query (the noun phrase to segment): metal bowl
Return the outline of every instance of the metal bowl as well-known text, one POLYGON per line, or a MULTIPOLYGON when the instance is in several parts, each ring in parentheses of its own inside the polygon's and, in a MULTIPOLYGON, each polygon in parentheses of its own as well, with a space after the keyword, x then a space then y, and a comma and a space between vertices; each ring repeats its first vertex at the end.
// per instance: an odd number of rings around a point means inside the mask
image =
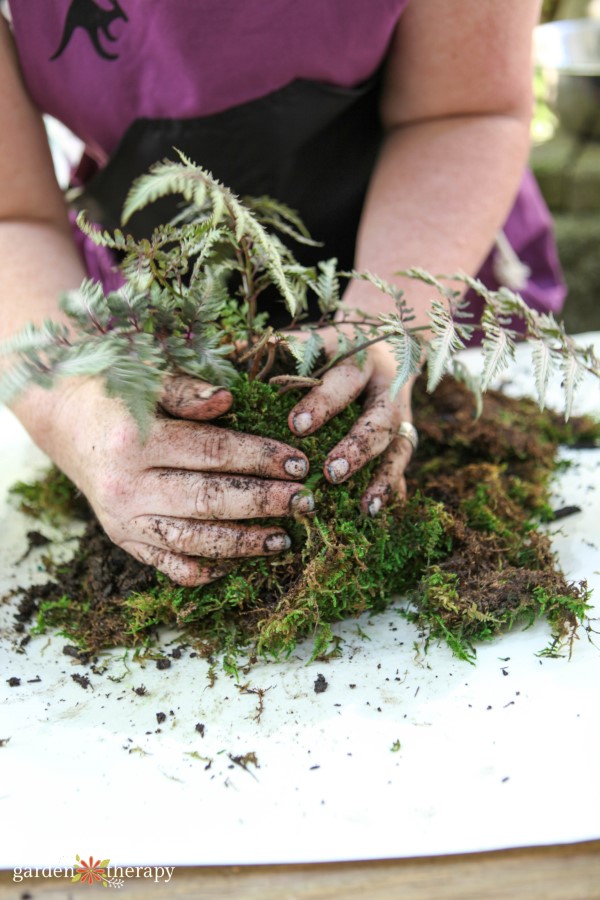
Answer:
POLYGON ((600 21, 592 19, 561 20, 538 26, 534 33, 534 60, 536 69, 540 74, 544 89, 544 99, 565 129, 582 137, 600 139, 600 21))

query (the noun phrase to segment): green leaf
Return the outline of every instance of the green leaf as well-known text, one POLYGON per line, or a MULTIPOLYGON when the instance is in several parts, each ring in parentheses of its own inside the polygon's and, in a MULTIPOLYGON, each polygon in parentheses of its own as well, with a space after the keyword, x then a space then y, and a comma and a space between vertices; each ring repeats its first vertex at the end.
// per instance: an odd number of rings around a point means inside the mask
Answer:
POLYGON ((337 268, 337 259, 333 258, 319 263, 318 264, 318 276, 316 281, 311 283, 311 287, 319 299, 319 308, 323 314, 334 312, 339 307, 340 301, 340 283, 337 268))
POLYGON ((5 356, 13 354, 20 354, 43 350, 58 343, 66 342, 68 338, 68 329, 65 325, 49 320, 45 320, 40 327, 30 323, 26 324, 22 330, 15 335, 0 343, 0 356, 5 356))
POLYGON ((296 211, 279 201, 267 196, 260 197, 244 197, 243 201, 246 206, 253 211, 260 222, 265 226, 276 229, 280 233, 289 236, 299 243, 313 247, 322 246, 321 243, 312 239, 309 232, 296 211))
POLYGON ((297 370, 298 374, 302 376, 306 376, 310 374, 314 367, 324 346, 324 342, 322 337, 316 329, 312 329, 309 333, 308 339, 304 344, 302 359, 298 361, 297 370))
POLYGON ((118 361, 118 349, 114 342, 108 340, 104 342, 96 341, 88 341, 74 346, 53 366, 53 371, 56 376, 69 377, 101 374, 118 361))
POLYGON ((262 262, 282 296, 290 313, 294 316, 297 311, 297 299, 285 275, 281 253, 275 239, 271 237, 257 218, 232 192, 218 181, 210 172, 194 164, 180 151, 176 151, 182 162, 175 163, 168 160, 155 164, 148 174, 142 176, 135 181, 126 199, 123 211, 123 223, 127 222, 132 215, 159 198, 175 193, 181 193, 187 201, 194 204, 198 211, 206 211, 207 205, 212 214, 216 206, 218 210, 225 208, 233 226, 236 239, 239 243, 248 238, 262 252, 262 262))

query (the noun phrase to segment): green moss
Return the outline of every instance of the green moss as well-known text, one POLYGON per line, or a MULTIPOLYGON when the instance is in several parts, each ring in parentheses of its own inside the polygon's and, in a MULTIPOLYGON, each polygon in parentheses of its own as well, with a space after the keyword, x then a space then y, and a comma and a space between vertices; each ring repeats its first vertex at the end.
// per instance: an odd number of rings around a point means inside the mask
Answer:
MULTIPOLYGON (((87 649, 149 642, 159 625, 176 625, 203 655, 223 654, 225 667, 234 672, 243 647, 251 660, 257 655, 284 659, 304 637, 313 640, 313 659, 339 651, 331 625, 348 618, 384 610, 396 595, 408 596, 412 601, 402 613, 419 628, 426 641, 444 640, 459 657, 473 661, 476 645, 519 623, 527 625, 543 616, 552 624, 552 651, 571 641, 588 608, 585 586, 571 586, 557 569, 548 540, 537 528, 535 517, 548 510, 548 482, 554 467, 558 440, 594 442, 600 433, 600 426, 588 420, 574 420, 566 426, 554 413, 540 413, 530 401, 514 401, 493 393, 487 398, 482 417, 474 420, 468 393, 449 378, 431 397, 418 390, 415 402, 422 442, 410 472, 408 501, 387 506, 377 518, 363 516, 359 500, 369 481, 375 462, 341 486, 331 486, 322 475, 323 460, 354 422, 358 409, 354 404, 313 436, 295 439, 286 423, 299 394, 279 394, 265 383, 241 381, 233 410, 218 423, 258 435, 266 433, 304 450, 311 463, 309 483, 315 494, 317 513, 312 516, 278 520, 293 540, 290 551, 275 557, 237 561, 229 575, 201 588, 182 588, 158 573, 140 589, 91 592, 88 567, 91 542, 86 538, 71 569, 70 603, 60 582, 42 603, 38 627, 59 627, 87 649)), ((104 539, 107 546, 108 583, 113 570, 133 562, 104 539)))
POLYGON ((57 467, 51 467, 43 477, 33 482, 18 482, 12 486, 9 492, 13 497, 17 498, 19 509, 25 514, 38 519, 42 519, 53 524, 58 524, 69 519, 89 516, 89 508, 85 499, 69 479, 57 467))

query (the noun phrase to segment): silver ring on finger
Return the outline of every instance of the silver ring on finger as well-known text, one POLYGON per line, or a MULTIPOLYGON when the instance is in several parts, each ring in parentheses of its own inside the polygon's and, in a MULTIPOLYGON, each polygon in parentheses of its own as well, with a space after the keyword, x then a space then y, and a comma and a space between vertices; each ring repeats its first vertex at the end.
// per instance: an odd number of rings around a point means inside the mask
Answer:
POLYGON ((415 427, 411 422, 405 421, 401 423, 398 429, 398 436, 403 438, 408 441, 412 448, 413 453, 417 450, 419 441, 417 429, 415 427))

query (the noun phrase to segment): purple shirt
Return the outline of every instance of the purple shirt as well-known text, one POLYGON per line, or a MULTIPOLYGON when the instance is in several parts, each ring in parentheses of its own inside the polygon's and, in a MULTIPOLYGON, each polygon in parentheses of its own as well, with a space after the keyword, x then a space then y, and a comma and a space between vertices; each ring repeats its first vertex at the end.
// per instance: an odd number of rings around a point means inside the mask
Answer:
POLYGON ((38 108, 63 122, 86 143, 89 152, 102 166, 132 122, 139 118, 181 118, 209 115, 266 95, 300 78, 349 87, 368 78, 383 60, 397 21, 410 0, 239 0, 118 0, 62 0, 15 0, 10 4, 16 44, 26 85, 38 108), (99 24, 91 31, 80 25, 74 29, 61 55, 51 61, 65 34, 68 15, 96 17, 99 24), (101 55, 94 42, 103 51, 116 59, 101 55))
MULTIPOLYGON (((384 60, 394 29, 409 0, 152 0, 14 0, 10 4, 16 45, 26 85, 41 111, 57 117, 85 142, 88 155, 102 168, 134 121, 141 118, 181 119, 208 116, 268 95, 301 78, 348 88, 368 78, 384 60)), ((529 305, 540 310, 560 311, 566 294, 552 232, 552 221, 532 175, 526 172, 514 207, 504 228, 511 244, 532 273, 521 292, 529 305)), ((106 257, 78 237, 90 274, 111 285, 106 257)), ((492 250, 479 275, 486 284, 496 289, 492 250)))

